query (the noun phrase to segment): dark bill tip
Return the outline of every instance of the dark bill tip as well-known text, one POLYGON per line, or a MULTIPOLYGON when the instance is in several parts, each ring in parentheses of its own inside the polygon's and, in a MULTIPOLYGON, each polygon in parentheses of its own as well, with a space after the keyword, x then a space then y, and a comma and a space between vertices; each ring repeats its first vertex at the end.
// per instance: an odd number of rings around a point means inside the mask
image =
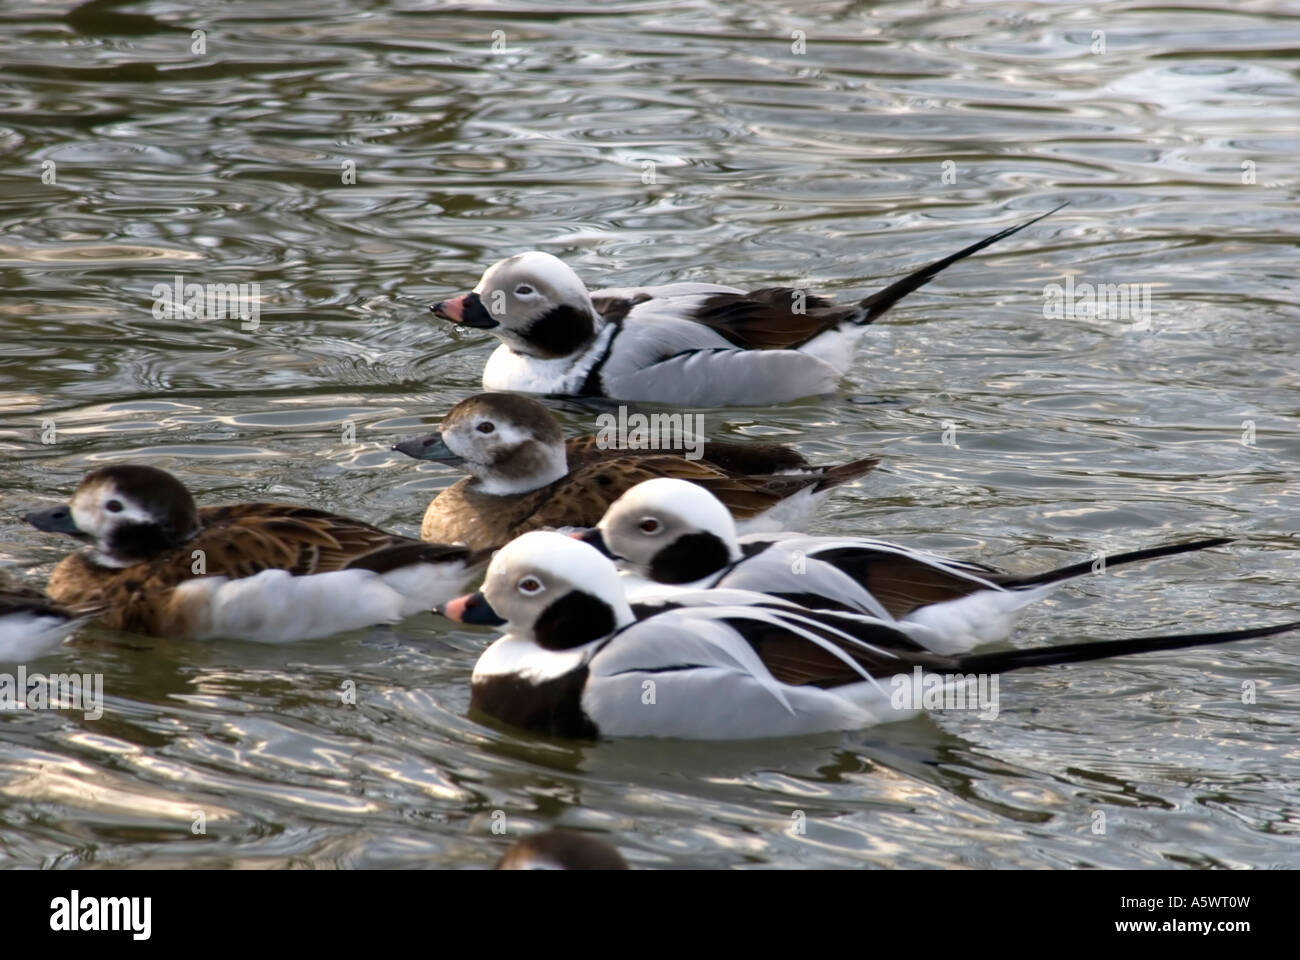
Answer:
POLYGON ((25 514, 24 520, 41 531, 61 533, 73 536, 84 537, 85 535, 75 524, 70 507, 64 505, 40 511, 33 511, 25 514))
POLYGON ((455 464, 462 463, 463 459, 452 452, 445 443, 440 432, 434 432, 429 434, 408 438, 394 445, 391 449, 416 459, 442 462, 455 464))
POLYGON ((481 592, 475 592, 454 599, 445 604, 435 608, 437 613, 453 621, 473 625, 496 626, 504 625, 506 621, 498 616, 481 592))
POLYGON ((464 326, 481 329, 491 329, 499 326, 499 321, 492 316, 483 304, 477 293, 469 293, 462 298, 462 307, 459 322, 464 326))
POLYGON ((500 325, 485 308, 478 293, 471 293, 433 304, 430 308, 434 315, 455 324, 478 329, 490 329, 500 325))

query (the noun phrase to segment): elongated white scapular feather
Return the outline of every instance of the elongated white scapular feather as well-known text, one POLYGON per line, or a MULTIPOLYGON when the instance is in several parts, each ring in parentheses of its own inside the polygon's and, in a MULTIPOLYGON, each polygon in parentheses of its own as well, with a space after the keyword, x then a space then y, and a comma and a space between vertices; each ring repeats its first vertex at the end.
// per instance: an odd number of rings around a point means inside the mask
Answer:
POLYGON ((419 563, 396 569, 380 575, 383 583, 403 596, 404 600, 401 610, 402 618, 429 611, 435 607, 448 601, 460 593, 468 577, 468 566, 463 562, 448 562, 439 564, 419 563))

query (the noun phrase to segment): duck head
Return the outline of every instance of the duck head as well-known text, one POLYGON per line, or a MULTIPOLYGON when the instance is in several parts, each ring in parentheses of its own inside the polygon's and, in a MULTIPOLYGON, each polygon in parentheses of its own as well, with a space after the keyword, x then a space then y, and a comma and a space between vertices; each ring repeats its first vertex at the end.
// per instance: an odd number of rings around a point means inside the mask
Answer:
POLYGON ((93 560, 104 566, 121 568, 143 562, 182 545, 194 536, 199 527, 198 512, 193 498, 181 482, 165 470, 141 465, 113 465, 96 470, 84 476, 68 505, 28 513, 24 519, 40 530, 63 533, 93 544, 93 560))
POLYGON ((461 465, 477 479, 479 491, 497 495, 519 494, 540 488, 565 476, 568 471, 564 436, 558 423, 546 407, 535 400, 511 394, 484 393, 473 396, 455 405, 444 418, 439 431, 403 441, 393 448, 415 458, 461 465))
POLYGON ((582 280, 563 262, 550 254, 533 251, 499 261, 487 270, 471 293, 433 304, 430 309, 437 316, 455 323, 489 331, 516 353, 540 359, 552 359, 573 356, 590 346, 600 329, 602 321, 582 280))
POLYGON ((595 549, 564 534, 547 531, 535 531, 519 536, 496 553, 488 569, 481 592, 458 598, 439 609, 444 616, 463 622, 485 622, 490 617, 506 624, 510 635, 551 651, 571 650, 605 638, 635 620, 615 566, 595 549))
POLYGON ((636 485, 611 504, 597 527, 581 536, 582 540, 611 556, 624 561, 634 572, 660 583, 691 583, 741 559, 734 519, 726 507, 704 487, 683 480, 668 478, 656 478, 636 485))

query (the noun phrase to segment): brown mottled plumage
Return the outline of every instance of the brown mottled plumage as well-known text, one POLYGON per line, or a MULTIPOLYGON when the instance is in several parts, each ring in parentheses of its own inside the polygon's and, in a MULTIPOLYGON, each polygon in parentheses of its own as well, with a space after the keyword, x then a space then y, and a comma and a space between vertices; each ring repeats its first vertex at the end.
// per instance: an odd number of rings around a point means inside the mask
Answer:
POLYGON ((472 475, 437 494, 422 518, 421 538, 431 541, 462 542, 476 548, 499 547, 520 534, 536 529, 594 526, 618 497, 640 482, 659 477, 677 478, 701 485, 722 501, 739 521, 756 521, 797 494, 820 494, 871 471, 879 461, 873 458, 831 467, 813 467, 793 449, 778 445, 710 441, 703 444, 703 459, 688 460, 682 451, 621 449, 604 446, 592 435, 566 441, 556 420, 541 403, 521 395, 488 393, 470 397, 451 408, 438 433, 405 441, 395 448, 419 458, 464 464, 472 475))
POLYGON ((36 588, 15 580, 0 570, 0 616, 23 613, 41 614, 71 619, 78 615, 78 612, 58 603, 36 588))
POLYGON ((53 571, 46 590, 59 603, 102 607, 99 622, 110 628, 157 636, 187 637, 203 633, 205 612, 192 599, 175 591, 181 584, 204 577, 247 578, 267 570, 283 570, 296 577, 346 570, 369 570, 381 575, 415 563, 464 563, 468 571, 487 562, 487 554, 462 547, 426 543, 386 532, 363 522, 310 508, 270 503, 241 504, 198 509, 182 484, 167 472, 150 467, 123 465, 98 469, 84 477, 69 507, 30 514, 28 519, 40 528, 95 540, 94 546, 67 556, 53 571))

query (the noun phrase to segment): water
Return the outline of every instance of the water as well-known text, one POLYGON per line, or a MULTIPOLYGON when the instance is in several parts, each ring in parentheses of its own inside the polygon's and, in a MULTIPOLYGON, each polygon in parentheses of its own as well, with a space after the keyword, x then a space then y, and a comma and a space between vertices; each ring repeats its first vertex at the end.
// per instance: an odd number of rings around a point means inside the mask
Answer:
MULTIPOLYGON (((58 501, 96 464, 133 459, 175 470, 206 503, 266 499, 311 503, 414 534, 426 501, 458 475, 387 451, 475 389, 490 342, 431 320, 426 304, 469 288, 490 261, 532 247, 563 255, 594 287, 701 278, 755 286, 790 282, 849 297, 1066 199, 1071 206, 910 297, 873 332, 840 394, 773 408, 705 412, 708 435, 780 439, 827 463, 879 452, 885 466, 831 501, 816 529, 875 534, 1024 572, 1191 535, 1236 534, 1240 545, 1082 581, 1029 611, 1015 644, 1263 624, 1295 618, 1298 573, 1297 183, 1300 7, 1220 1, 1193 9, 1017 3, 592 3, 588 4, 232 3, 188 13, 146 0, 121 8, 54 3, 0 10, 0 268, 3 272, 0 562, 39 580, 70 545, 22 525, 21 510, 58 501), (262 284, 261 326, 153 318, 151 288, 180 274, 190 281, 262 284), (1129 319, 1043 318, 1044 287, 1072 280, 1151 285, 1150 330, 1129 319)), ((957 712, 844 735, 752 744, 617 743, 574 747, 484 726, 466 717, 469 672, 488 635, 425 616, 388 628, 286 647, 162 642, 89 631, 74 653, 39 666, 104 674, 105 717, 27 712, 0 717, 0 854, 10 866, 487 866, 502 852, 501 817, 513 836, 554 823, 606 832, 641 867, 1254 867, 1300 865, 1300 686, 1294 637, 1022 673, 1004 679, 997 721, 957 712)), ((595 429, 591 408, 553 403, 571 433, 595 429)))

